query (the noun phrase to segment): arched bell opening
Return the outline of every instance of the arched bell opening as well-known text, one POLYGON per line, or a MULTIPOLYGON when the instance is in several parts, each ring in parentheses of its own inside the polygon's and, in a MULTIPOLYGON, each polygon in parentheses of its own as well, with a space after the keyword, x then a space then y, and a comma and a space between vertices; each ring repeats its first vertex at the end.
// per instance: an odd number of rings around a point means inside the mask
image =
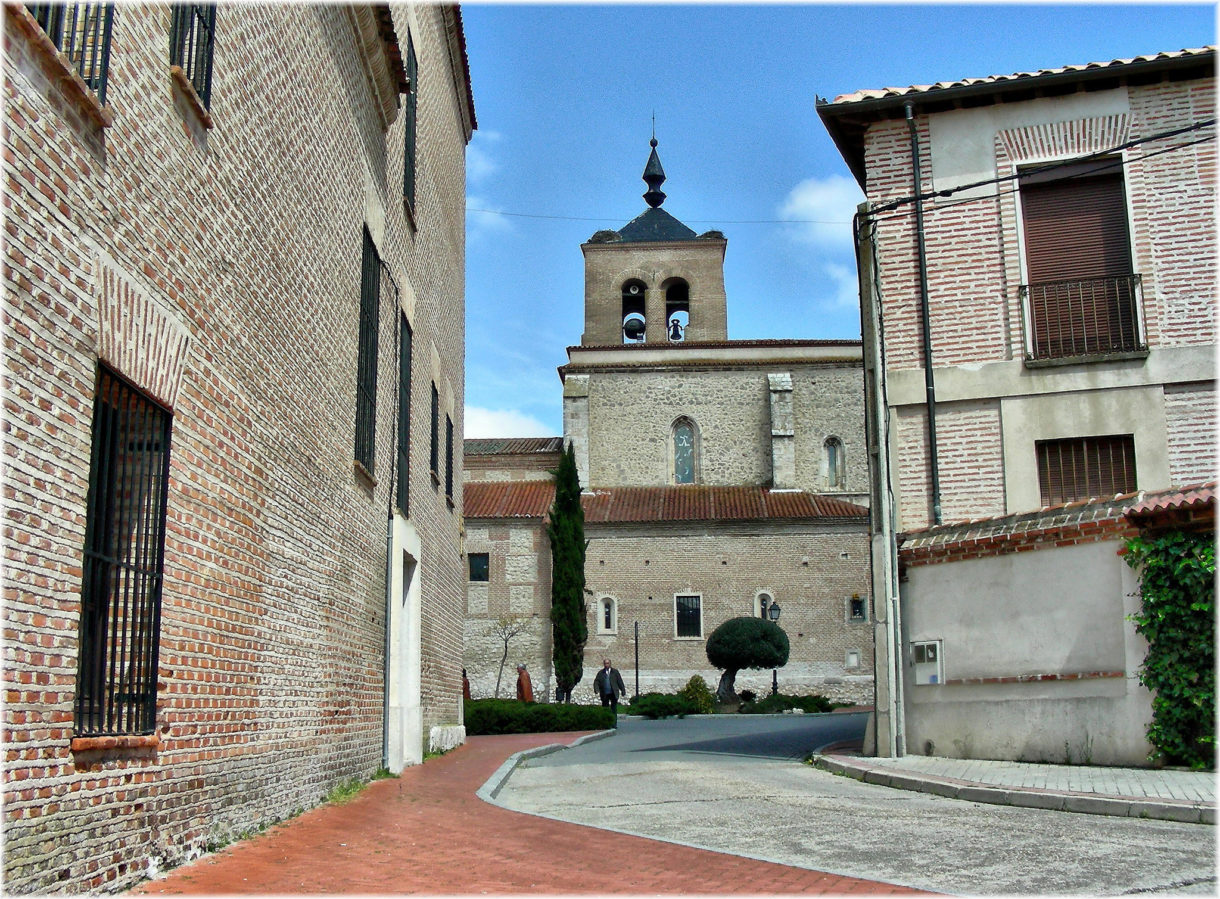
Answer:
POLYGON ((621 310, 623 343, 638 343, 644 341, 646 329, 646 309, 645 305, 646 287, 643 282, 633 278, 623 284, 621 310))
POLYGON ((683 279, 673 279, 664 285, 666 312, 666 328, 669 341, 674 342, 683 342, 686 338, 686 330, 689 323, 689 285, 683 279))

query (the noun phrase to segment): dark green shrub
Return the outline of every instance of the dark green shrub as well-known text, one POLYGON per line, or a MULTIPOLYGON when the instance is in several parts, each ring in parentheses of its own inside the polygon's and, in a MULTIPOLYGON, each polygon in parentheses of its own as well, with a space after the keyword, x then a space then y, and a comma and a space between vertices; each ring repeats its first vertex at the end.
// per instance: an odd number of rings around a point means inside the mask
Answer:
POLYGON ((525 703, 514 700, 483 699, 464 701, 465 730, 469 736, 518 733, 542 733, 604 730, 615 725, 612 709, 596 706, 561 704, 525 703))
POLYGON ((708 660, 715 667, 723 671, 716 693, 717 699, 723 703, 736 701, 735 681, 738 671, 745 669, 779 668, 785 666, 789 657, 790 644, 786 633, 774 622, 758 617, 743 616, 727 620, 714 630, 707 640, 705 649, 708 660))
POLYGON ((739 691, 738 696, 743 703, 748 703, 753 702, 756 698, 756 692, 746 689, 739 691))
POLYGON ((715 699, 706 681, 700 675, 695 675, 688 682, 677 694, 691 703, 697 714, 712 714, 715 710, 715 699))
POLYGON ((572 691, 582 678, 584 650, 588 636, 585 596, 585 556, 587 545, 585 537, 581 493, 573 447, 570 443, 553 475, 555 480, 555 498, 550 511, 548 528, 552 557, 552 651, 557 691, 564 702, 571 702, 572 691))
POLYGON ((669 717, 684 717, 689 714, 695 714, 698 710, 689 700, 679 695, 655 693, 643 693, 633 699, 629 708, 630 715, 640 715, 653 719, 669 717))
POLYGON ((782 693, 743 703, 739 710, 742 714, 774 714, 798 708, 807 713, 826 713, 851 704, 833 702, 822 695, 790 696, 782 693))
POLYGON ((1140 574, 1141 611, 1131 616, 1137 631, 1148 641, 1148 650, 1140 670, 1140 680, 1152 693, 1153 718, 1146 735, 1158 754, 1170 763, 1211 770, 1215 764, 1215 651, 1214 616, 1215 545, 1212 533, 1176 532, 1133 538, 1127 542, 1126 562, 1140 574))

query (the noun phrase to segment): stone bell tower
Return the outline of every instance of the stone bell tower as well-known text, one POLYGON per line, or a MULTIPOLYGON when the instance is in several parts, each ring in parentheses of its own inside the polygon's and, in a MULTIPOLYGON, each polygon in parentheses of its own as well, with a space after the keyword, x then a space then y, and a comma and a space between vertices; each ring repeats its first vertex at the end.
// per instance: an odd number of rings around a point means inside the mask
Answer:
POLYGON ((727 340, 727 321, 723 266, 727 241, 719 230, 699 235, 660 207, 667 196, 659 188, 666 178, 657 153, 655 136, 650 140, 651 152, 642 177, 649 187, 643 196, 649 208, 619 230, 599 230, 581 248, 585 258, 585 319, 582 346, 606 346, 637 343, 658 344, 689 342, 719 342, 727 340))

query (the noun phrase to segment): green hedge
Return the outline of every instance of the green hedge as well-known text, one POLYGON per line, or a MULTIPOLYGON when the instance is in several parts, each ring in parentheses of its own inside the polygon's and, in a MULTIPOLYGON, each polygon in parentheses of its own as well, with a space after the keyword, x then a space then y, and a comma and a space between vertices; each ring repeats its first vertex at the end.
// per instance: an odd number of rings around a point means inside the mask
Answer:
POLYGON ((469 736, 520 733, 545 733, 575 731, 596 731, 614 727, 614 715, 610 708, 569 704, 526 703, 514 700, 482 699, 464 701, 464 712, 466 731, 469 736))
POLYGON ((672 717, 682 718, 689 714, 696 714, 699 710, 695 703, 683 696, 679 695, 652 692, 641 694, 633 699, 626 711, 632 715, 639 715, 653 719, 672 717))
POLYGON ((743 703, 738 712, 745 714, 771 714, 780 713, 789 709, 800 709, 807 713, 825 713, 851 704, 834 702, 821 695, 789 696, 782 693, 743 703))

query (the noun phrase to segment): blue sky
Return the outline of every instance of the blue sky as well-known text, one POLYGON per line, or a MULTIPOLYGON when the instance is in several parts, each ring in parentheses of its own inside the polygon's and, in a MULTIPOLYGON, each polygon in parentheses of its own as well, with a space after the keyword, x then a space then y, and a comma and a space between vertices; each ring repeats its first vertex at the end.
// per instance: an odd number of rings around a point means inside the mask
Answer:
POLYGON ((600 228, 620 228, 645 209, 643 174, 655 111, 658 152, 667 175, 665 209, 697 231, 721 229, 729 240, 725 264, 729 338, 859 338, 850 218, 862 196, 816 114, 815 101, 862 89, 930 83, 1113 59, 1215 44, 1215 7, 1209 4, 959 5, 497 5, 470 3, 462 6, 479 128, 468 149, 466 437, 561 435, 561 386, 555 369, 566 362, 566 347, 579 343, 583 324, 583 258, 579 246, 600 228))

